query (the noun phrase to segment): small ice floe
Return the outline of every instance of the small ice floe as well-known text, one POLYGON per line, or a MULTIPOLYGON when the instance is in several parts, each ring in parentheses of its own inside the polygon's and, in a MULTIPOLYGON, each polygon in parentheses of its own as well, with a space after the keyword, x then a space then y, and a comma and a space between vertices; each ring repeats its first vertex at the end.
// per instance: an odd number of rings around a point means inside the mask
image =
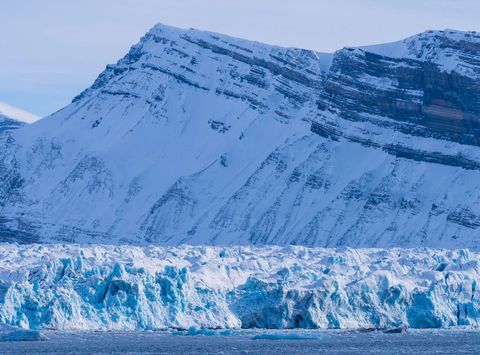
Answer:
POLYGON ((186 331, 171 333, 173 335, 194 336, 232 336, 236 334, 232 329, 215 330, 202 328, 198 328, 194 326, 192 326, 186 331))
POLYGON ((181 330, 171 333, 172 335, 189 336, 206 336, 223 335, 220 333, 215 331, 215 330, 204 328, 200 328, 193 326, 192 326, 187 329, 189 330, 181 330))
POLYGON ((40 341, 49 339, 44 335, 39 332, 41 331, 33 330, 27 330, 16 327, 5 325, 0 325, 0 342, 11 341, 40 341))
POLYGON ((397 327, 399 328, 394 328, 386 329, 382 330, 383 333, 388 334, 400 334, 407 333, 407 328, 405 327, 397 327))
POLYGON ((362 328, 357 331, 361 333, 377 332, 381 332, 387 334, 400 334, 407 333, 407 327, 398 327, 394 328, 362 328))
POLYGON ((214 331, 209 329, 197 328, 193 326, 188 329, 187 335, 193 336, 198 335, 211 336, 215 335, 215 333, 214 331))
POLYGON ((256 335, 252 338, 255 340, 316 340, 320 339, 320 335, 318 334, 300 333, 264 333, 256 335))

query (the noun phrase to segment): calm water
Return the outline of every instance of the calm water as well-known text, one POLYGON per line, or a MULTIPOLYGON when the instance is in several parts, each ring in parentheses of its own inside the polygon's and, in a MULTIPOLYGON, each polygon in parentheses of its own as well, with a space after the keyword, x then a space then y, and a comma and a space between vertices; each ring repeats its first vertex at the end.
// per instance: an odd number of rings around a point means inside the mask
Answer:
POLYGON ((417 331, 404 334, 363 333, 333 331, 329 332, 238 332, 228 335, 206 335, 186 336, 160 332, 114 333, 45 333, 49 340, 34 342, 0 342, 0 354, 89 354, 93 353, 106 354, 124 353, 129 354, 289 354, 453 354, 480 354, 480 333, 468 331, 417 331))

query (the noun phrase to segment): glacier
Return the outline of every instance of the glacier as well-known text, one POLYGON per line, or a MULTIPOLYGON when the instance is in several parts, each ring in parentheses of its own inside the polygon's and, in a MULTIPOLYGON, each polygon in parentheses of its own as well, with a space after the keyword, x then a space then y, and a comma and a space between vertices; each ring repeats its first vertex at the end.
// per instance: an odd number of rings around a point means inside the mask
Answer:
POLYGON ((60 244, 48 245, 22 245, 11 243, 0 245, 0 323, 32 330, 163 330, 167 329, 188 330, 196 334, 208 329, 269 328, 347 329, 432 328, 465 326, 476 327, 480 325, 480 296, 477 284, 480 277, 480 254, 467 250, 423 249, 328 249, 297 246, 231 247, 198 246, 158 247, 60 244))

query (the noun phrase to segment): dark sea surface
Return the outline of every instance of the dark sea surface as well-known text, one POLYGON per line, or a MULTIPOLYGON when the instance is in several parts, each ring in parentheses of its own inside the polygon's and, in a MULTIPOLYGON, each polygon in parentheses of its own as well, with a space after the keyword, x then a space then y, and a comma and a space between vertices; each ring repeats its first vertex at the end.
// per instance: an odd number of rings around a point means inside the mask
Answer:
POLYGON ((227 332, 209 332, 205 334, 187 335, 189 333, 149 332, 79 333, 53 332, 44 333, 48 339, 41 341, 22 341, 0 342, 0 354, 198 354, 360 354, 480 354, 480 332, 463 330, 440 330, 438 331, 412 331, 402 334, 386 334, 379 332, 365 333, 342 331, 249 331, 227 332))

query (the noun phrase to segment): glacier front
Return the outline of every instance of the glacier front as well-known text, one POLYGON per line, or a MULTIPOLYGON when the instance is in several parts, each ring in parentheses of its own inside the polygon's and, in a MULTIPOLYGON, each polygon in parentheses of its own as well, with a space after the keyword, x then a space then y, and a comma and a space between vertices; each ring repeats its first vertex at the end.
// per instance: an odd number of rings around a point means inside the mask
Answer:
POLYGON ((346 329, 407 327, 414 328, 431 328, 461 326, 478 326, 480 322, 480 305, 477 281, 480 277, 480 254, 466 250, 418 249, 327 249, 296 246, 236 247, 183 246, 174 248, 121 246, 51 245, 5 243, 0 245, 0 323, 32 330, 52 329, 61 330, 153 330, 168 329, 281 328, 346 329))

